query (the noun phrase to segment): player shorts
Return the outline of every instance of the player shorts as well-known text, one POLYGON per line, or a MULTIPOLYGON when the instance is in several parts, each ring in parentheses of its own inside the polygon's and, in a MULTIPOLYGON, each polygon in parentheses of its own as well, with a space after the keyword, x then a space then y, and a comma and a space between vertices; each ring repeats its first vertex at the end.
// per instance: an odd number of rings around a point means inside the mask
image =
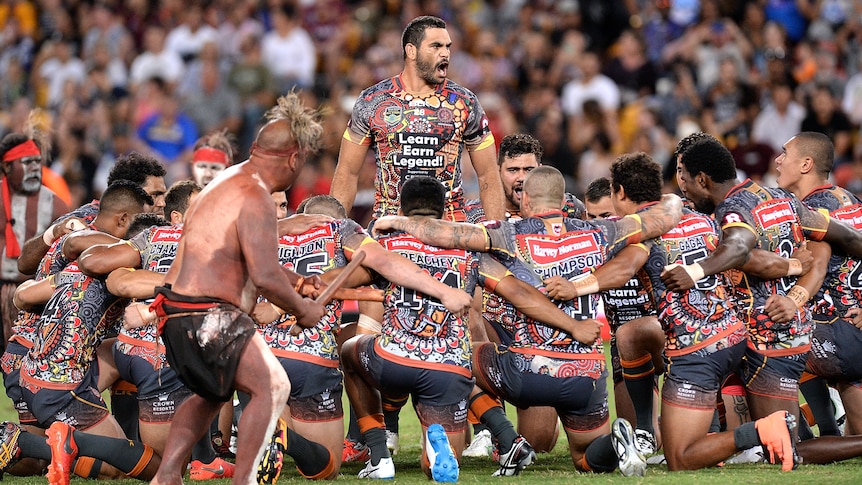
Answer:
POLYGON ((95 362, 86 372, 82 380, 74 390, 63 390, 40 387, 27 383, 22 384, 22 393, 37 421, 39 427, 48 428, 54 421, 61 421, 84 431, 101 422, 109 416, 110 412, 98 389, 98 366, 95 362))
POLYGON ((280 363, 286 372, 291 383, 291 390, 288 402, 292 419, 307 422, 322 422, 338 420, 343 417, 342 397, 343 389, 343 373, 338 367, 329 367, 300 360, 283 357, 277 357, 280 363))
POLYGON ((0 359, 0 369, 2 369, 4 384, 7 396, 12 402, 18 415, 19 423, 26 425, 36 425, 37 421, 24 398, 20 384, 20 370, 23 359, 29 350, 26 347, 15 341, 9 341, 6 346, 5 351, 0 359))
POLYGON ((158 287, 157 292, 158 296, 155 305, 168 316, 162 327, 161 335, 165 345, 167 360, 185 385, 194 392, 210 401, 225 402, 233 398, 234 380, 241 355, 246 345, 256 332, 252 318, 233 305, 225 302, 204 297, 187 297, 176 293, 165 287, 158 287))
POLYGON ((377 388, 390 395, 411 395, 419 419, 424 427, 436 423, 441 424, 448 433, 456 433, 466 430, 469 395, 474 386, 474 380, 457 373, 433 369, 426 369, 404 365, 387 359, 378 354, 375 349, 376 335, 367 335, 359 338, 356 344, 356 350, 366 379, 374 383, 377 388))
POLYGON ((733 345, 716 351, 702 349, 683 355, 665 356, 665 368, 666 372, 662 393, 663 402, 678 407, 701 410, 711 410, 715 408, 717 394, 722 384, 730 373, 739 367, 747 347, 747 342, 743 340, 733 345))
POLYGON ((811 347, 808 357, 807 364, 812 373, 831 381, 856 381, 862 379, 862 331, 849 320, 841 318, 826 320, 827 316, 815 315, 817 325, 812 336, 811 347))
POLYGON ((182 386, 171 391, 167 391, 153 397, 145 398, 138 397, 139 409, 139 420, 143 422, 156 424, 159 423, 169 423, 172 421, 177 408, 187 399, 193 395, 192 391, 182 386))
POLYGON ((607 371, 602 372, 598 379, 585 376, 555 377, 545 374, 538 374, 524 369, 523 360, 530 356, 513 352, 504 347, 489 342, 474 349, 475 364, 485 381, 493 387, 493 393, 520 408, 535 406, 551 406, 556 409, 565 428, 575 432, 584 432, 596 429, 605 423, 608 418, 607 388, 606 383, 607 371))
POLYGON ((137 386, 137 398, 142 401, 164 395, 183 387, 182 383, 174 370, 170 367, 165 367, 161 369, 154 369, 149 359, 134 354, 137 349, 145 353, 152 352, 152 348, 148 349, 140 346, 134 346, 117 341, 112 347, 115 364, 121 378, 137 386))
POLYGON ((747 347, 739 373, 749 394, 791 401, 798 401, 799 380, 805 368, 808 352, 787 356, 767 356, 747 347))

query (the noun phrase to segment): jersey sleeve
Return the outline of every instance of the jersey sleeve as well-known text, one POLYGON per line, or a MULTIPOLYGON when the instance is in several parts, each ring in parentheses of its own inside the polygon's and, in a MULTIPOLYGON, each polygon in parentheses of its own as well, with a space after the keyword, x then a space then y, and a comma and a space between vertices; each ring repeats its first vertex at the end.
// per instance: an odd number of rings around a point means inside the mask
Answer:
POLYGON ((130 240, 128 240, 128 244, 133 248, 139 252, 137 253, 142 253, 147 250, 152 232, 152 228, 149 228, 142 231, 130 240))
POLYGON ((495 142, 489 126, 489 121, 484 110, 475 94, 470 92, 468 97, 470 106, 470 110, 467 121, 464 138, 465 145, 470 151, 475 151, 494 146, 495 142))
POLYGON ((344 133, 343 138, 357 145, 368 146, 372 143, 372 135, 369 120, 373 113, 373 105, 366 96, 366 92, 362 92, 357 99, 354 105, 351 116, 344 133))
POLYGON ((493 254, 499 259, 505 262, 517 257, 515 245, 515 228, 511 223, 504 221, 498 221, 487 221, 479 225, 485 230, 489 244, 489 252, 493 254))
POLYGON ((601 230, 607 242, 607 257, 611 258, 628 245, 640 243, 642 238, 642 223, 639 214, 631 214, 622 218, 614 220, 600 219, 590 222, 601 230))
POLYGON ((753 207, 751 208, 742 207, 740 204, 736 204, 734 199, 728 199, 717 207, 715 211, 715 220, 722 231, 732 227, 741 227, 750 231, 757 236, 756 227, 752 212, 753 207))
POLYGON ((828 209, 812 209, 795 197, 792 197, 793 204, 799 217, 803 233, 807 239, 818 241, 823 240, 826 234, 831 217, 828 209))
POLYGON ((352 220, 348 219, 340 220, 338 229, 341 235, 342 246, 345 253, 353 254, 363 246, 370 243, 377 243, 359 224, 352 220))

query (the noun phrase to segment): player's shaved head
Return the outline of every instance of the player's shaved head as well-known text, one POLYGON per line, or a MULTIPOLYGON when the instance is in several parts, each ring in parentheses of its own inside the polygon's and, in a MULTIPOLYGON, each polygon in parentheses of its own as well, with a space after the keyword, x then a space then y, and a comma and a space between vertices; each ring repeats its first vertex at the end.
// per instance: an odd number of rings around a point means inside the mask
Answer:
POLYGON ((557 207, 561 207, 562 201, 565 195, 565 181, 560 171, 553 167, 549 166, 539 166, 531 171, 524 182, 523 190, 531 199, 535 203, 557 207))
POLYGON ((823 133, 807 131, 797 134, 794 138, 798 155, 805 157, 809 157, 813 160, 815 168, 819 174, 827 177, 832 170, 834 158, 834 147, 833 143, 829 137, 823 133))

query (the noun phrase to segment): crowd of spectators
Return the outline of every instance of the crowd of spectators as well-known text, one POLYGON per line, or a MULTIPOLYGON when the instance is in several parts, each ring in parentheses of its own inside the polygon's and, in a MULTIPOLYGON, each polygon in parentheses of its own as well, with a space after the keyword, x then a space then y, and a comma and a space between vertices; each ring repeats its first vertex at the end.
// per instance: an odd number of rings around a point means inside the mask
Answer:
MULTIPOLYGON (((543 143, 546 163, 556 166, 569 178, 570 190, 579 194, 594 177, 605 175, 616 154, 645 150, 673 173, 670 155, 677 139, 696 130, 711 132, 731 148, 740 169, 753 178, 770 183, 772 159, 790 135, 807 129, 829 134, 836 146, 836 182, 862 193, 862 2, 851 0, 223 0, 5 0, 0 7, 0 133, 20 131, 31 108, 41 107, 54 136, 50 166, 69 182, 75 205, 99 193, 114 158, 132 149, 154 154, 169 167, 169 181, 187 177, 191 149, 197 137, 225 127, 237 137, 239 161, 245 158, 262 114, 278 95, 299 88, 308 103, 325 108, 326 145, 291 191, 291 206, 309 194, 328 192, 340 139, 356 96, 362 89, 399 72, 402 65, 401 31, 410 18, 432 13, 446 20, 453 44, 449 77, 477 93, 498 139, 517 131, 531 133, 543 143)), ((371 190, 372 170, 359 183, 371 190)))

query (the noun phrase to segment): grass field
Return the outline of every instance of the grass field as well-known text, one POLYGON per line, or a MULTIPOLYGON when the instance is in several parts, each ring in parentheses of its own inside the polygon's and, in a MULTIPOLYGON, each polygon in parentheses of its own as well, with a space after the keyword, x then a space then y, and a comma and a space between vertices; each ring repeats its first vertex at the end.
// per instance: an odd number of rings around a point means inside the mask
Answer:
MULTIPOLYGON (((679 485, 683 484, 716 483, 723 485, 746 484, 862 484, 862 459, 857 459, 834 465, 803 465, 793 472, 782 473, 777 465, 728 465, 724 467, 698 471, 669 473, 664 466, 650 466, 644 478, 623 477, 617 473, 609 474, 583 474, 575 471, 568 453, 564 433, 552 452, 539 455, 537 463, 526 469, 520 476, 503 478, 490 476, 497 468, 490 458, 463 458, 459 483, 494 483, 547 485, 564 484, 631 484, 642 483, 679 485)), ((408 405, 401 414, 401 450, 394 458, 396 465, 395 483, 410 484, 429 484, 419 466, 420 441, 420 427, 412 409, 408 405)), ((350 463, 342 467, 338 483, 369 483, 355 477, 364 464, 350 463)), ((45 477, 14 477, 6 475, 3 479, 5 484, 21 485, 42 484, 46 483, 45 477)), ((306 482, 290 464, 286 463, 279 483, 299 483, 306 482)), ((10 401, 3 394, 0 398, 0 419, 12 419, 15 415, 10 401)), ((119 485, 142 483, 134 479, 111 482, 119 485)), ((206 482, 215 485, 227 484, 227 479, 206 482)), ((72 483, 89 483, 83 479, 73 478, 72 483)))

